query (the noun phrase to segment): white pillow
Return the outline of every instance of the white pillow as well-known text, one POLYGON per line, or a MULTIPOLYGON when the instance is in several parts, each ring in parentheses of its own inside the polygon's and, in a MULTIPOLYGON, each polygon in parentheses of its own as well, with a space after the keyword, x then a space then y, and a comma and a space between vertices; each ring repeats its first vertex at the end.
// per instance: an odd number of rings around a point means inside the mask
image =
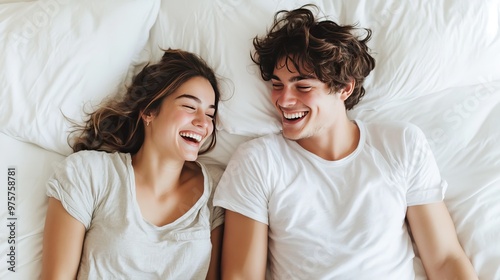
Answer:
POLYGON ((310 2, 316 3, 328 17, 340 24, 355 24, 372 29, 373 35, 369 44, 377 61, 377 66, 365 83, 367 94, 357 110, 373 109, 378 100, 411 99, 451 87, 475 84, 500 79, 499 63, 500 59, 499 1, 444 0, 440 1, 379 1, 365 0, 349 1, 335 0, 313 1, 292 1, 264 0, 246 1, 236 0, 230 1, 164 0, 161 5, 159 17, 152 29, 149 47, 152 57, 157 59, 161 54, 158 47, 182 48, 199 54, 213 66, 218 74, 226 78, 224 89, 226 97, 232 97, 220 105, 220 117, 222 128, 231 133, 253 136, 280 131, 280 125, 273 107, 268 100, 270 88, 261 80, 259 71, 250 60, 250 53, 253 49, 252 40, 256 35, 264 35, 272 23, 274 12, 283 9, 293 9, 310 2))
POLYGON ((149 45, 150 59, 159 59, 162 53, 160 48, 179 48, 199 54, 216 72, 222 79, 221 85, 224 101, 219 106, 219 129, 224 129, 231 133, 243 135, 258 135, 280 130, 280 123, 272 117, 273 109, 265 94, 268 90, 260 77, 258 70, 250 59, 250 52, 252 44, 252 39, 256 34, 265 32, 267 21, 273 18, 274 4, 268 0, 248 1, 198 1, 194 0, 178 1, 162 1, 158 18, 151 31, 149 45))
POLYGON ((64 0, 48 0, 44 1, 1 4, 0 15, 0 100, 0 131, 21 140, 34 143, 46 149, 66 154, 71 152, 67 142, 69 123, 65 120, 64 115, 77 121, 81 120, 84 104, 98 104, 106 95, 115 93, 127 79, 131 65, 138 62, 140 52, 144 47, 159 8, 159 0, 110 0, 106 1, 94 0, 78 1, 64 0))

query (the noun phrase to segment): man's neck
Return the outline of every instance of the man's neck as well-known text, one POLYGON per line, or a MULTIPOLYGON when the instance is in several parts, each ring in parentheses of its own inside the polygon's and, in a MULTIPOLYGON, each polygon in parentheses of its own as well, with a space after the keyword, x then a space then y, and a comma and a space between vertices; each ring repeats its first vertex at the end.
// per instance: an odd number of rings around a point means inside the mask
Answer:
POLYGON ((297 143, 305 149, 314 154, 326 160, 332 161, 339 160, 346 157, 356 150, 358 146, 360 137, 360 132, 359 128, 355 122, 346 119, 346 121, 339 122, 332 126, 328 131, 324 131, 315 135, 315 136, 303 139, 297 140, 297 143))

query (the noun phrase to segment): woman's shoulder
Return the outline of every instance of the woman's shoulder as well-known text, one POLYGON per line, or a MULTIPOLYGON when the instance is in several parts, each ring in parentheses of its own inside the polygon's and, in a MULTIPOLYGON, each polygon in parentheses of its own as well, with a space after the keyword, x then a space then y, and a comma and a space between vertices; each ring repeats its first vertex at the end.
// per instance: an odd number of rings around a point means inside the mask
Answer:
POLYGON ((117 152, 111 153, 102 151, 88 150, 82 150, 69 155, 65 161, 69 163, 88 164, 95 165, 101 163, 105 163, 111 161, 122 161, 127 158, 127 154, 117 152))
MULTIPOLYGON (((209 163, 197 162, 197 163, 201 169, 202 175, 207 177, 208 181, 211 185, 216 185, 220 179, 224 171, 223 167, 217 164, 209 163)), ((207 182, 207 180, 204 181, 207 182)))
POLYGON ((102 151, 87 150, 83 151, 79 151, 69 155, 61 162, 56 166, 56 171, 62 172, 64 170, 68 171, 71 170, 85 170, 87 173, 102 172, 111 168, 116 169, 122 167, 121 169, 126 169, 130 156, 127 154, 115 152, 116 153, 110 153, 102 151))

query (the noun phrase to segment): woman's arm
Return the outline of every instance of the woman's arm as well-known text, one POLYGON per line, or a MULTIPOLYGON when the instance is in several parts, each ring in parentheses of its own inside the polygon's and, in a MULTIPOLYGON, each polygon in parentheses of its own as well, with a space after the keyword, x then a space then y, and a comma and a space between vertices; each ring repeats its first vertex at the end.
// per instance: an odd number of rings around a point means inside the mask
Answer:
POLYGON ((267 259, 268 225, 256 221, 240 214, 226 210, 222 251, 222 278, 234 280, 237 279, 264 279, 266 270, 267 259))
POLYGON ((42 279, 75 279, 79 265, 81 256, 83 242, 85 234, 85 228, 83 224, 71 216, 63 207, 60 201, 54 198, 49 198, 47 213, 46 217, 43 241, 42 268, 42 279))
POLYGON ((223 224, 212 230, 211 235, 212 250, 211 254, 211 258, 209 268, 206 279, 209 280, 216 280, 220 279, 220 262, 223 234, 224 226, 223 224))
POLYGON ((478 279, 473 267, 471 263, 465 254, 458 240, 454 225, 444 202, 435 203, 408 207, 407 218, 416 244, 425 270, 429 279, 462 279, 467 280, 478 279))

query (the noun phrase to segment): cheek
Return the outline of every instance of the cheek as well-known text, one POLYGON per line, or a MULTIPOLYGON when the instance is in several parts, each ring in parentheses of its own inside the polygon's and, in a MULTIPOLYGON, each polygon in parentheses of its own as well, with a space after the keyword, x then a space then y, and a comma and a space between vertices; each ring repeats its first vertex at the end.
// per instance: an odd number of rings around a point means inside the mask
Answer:
POLYGON ((310 107, 315 107, 322 108, 333 109, 333 106, 336 102, 335 98, 336 98, 333 94, 329 95, 326 93, 321 92, 322 93, 307 94, 303 95, 300 99, 302 103, 307 105, 310 107))
POLYGON ((180 110, 173 114, 172 113, 171 119, 172 121, 177 122, 181 122, 188 121, 194 117, 190 113, 180 110))
POLYGON ((278 100, 280 95, 279 92, 275 91, 277 90, 272 90, 271 93, 270 97, 273 104, 276 105, 276 104, 278 100))
POLYGON ((208 127, 209 135, 213 134, 215 131, 215 126, 213 121, 211 120, 209 123, 208 127))

